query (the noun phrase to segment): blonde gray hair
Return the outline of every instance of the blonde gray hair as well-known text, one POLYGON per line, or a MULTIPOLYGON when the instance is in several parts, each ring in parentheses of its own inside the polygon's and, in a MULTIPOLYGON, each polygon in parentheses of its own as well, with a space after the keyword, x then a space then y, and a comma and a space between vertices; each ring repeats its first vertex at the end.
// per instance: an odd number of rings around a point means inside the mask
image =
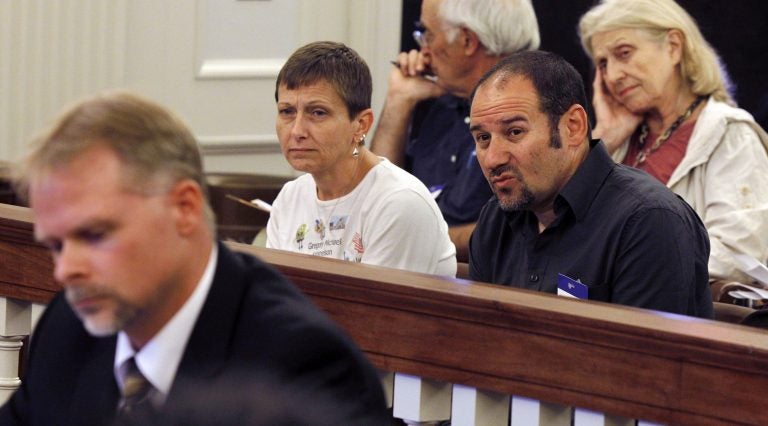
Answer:
POLYGON ((211 231, 215 232, 213 212, 207 200, 207 188, 200 154, 196 140, 185 124, 171 112, 157 103, 128 92, 116 91, 102 93, 79 102, 64 111, 52 127, 33 140, 33 149, 26 159, 24 167, 17 170, 15 182, 18 193, 26 198, 30 183, 59 167, 67 165, 81 154, 96 146, 105 146, 114 152, 125 166, 124 184, 126 189, 147 195, 168 190, 173 184, 186 179, 196 182, 200 187, 204 197, 204 214, 211 231))
POLYGON ((734 104, 731 94, 732 85, 719 57, 710 44, 705 40, 693 18, 673 0, 602 0, 599 4, 587 12, 581 19, 579 25, 579 33, 583 47, 590 57, 593 58, 592 37, 597 33, 622 29, 637 29, 645 32, 652 38, 661 39, 670 30, 675 29, 681 32, 684 39, 681 58, 680 73, 683 81, 697 95, 708 95, 719 101, 734 104))

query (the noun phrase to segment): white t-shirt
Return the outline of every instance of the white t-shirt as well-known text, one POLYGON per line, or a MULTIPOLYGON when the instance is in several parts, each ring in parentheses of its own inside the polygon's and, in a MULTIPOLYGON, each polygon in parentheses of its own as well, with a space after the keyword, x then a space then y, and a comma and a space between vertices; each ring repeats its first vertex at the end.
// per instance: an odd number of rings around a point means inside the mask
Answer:
POLYGON ((340 198, 324 201, 318 199, 314 180, 309 173, 285 184, 273 204, 267 228, 267 247, 321 256, 444 276, 455 276, 456 268, 455 247, 448 236, 448 228, 437 205, 424 185, 418 179, 381 157, 380 163, 373 167, 352 192, 340 198))

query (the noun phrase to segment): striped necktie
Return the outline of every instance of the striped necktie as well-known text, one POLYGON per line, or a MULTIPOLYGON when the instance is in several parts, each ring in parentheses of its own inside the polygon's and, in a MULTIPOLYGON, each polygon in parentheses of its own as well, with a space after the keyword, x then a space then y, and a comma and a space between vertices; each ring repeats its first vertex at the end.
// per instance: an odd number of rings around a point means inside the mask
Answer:
POLYGON ((149 415, 154 411, 152 405, 150 397, 154 388, 150 382, 146 379, 137 366, 135 359, 132 357, 124 363, 125 375, 123 379, 123 383, 122 396, 117 409, 117 418, 132 418, 138 416, 149 415))

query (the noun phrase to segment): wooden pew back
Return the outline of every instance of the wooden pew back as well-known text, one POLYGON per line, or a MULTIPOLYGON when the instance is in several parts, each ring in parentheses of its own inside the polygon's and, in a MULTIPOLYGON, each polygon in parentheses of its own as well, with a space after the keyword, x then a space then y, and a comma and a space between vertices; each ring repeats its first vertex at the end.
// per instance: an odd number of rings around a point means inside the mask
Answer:
POLYGON ((768 390, 768 333, 742 326, 601 303, 583 301, 455 279, 449 279, 246 246, 234 245, 236 249, 252 252, 283 272, 351 334, 378 368, 424 377, 613 414, 673 424, 758 423, 762 417, 764 392, 768 390))
MULTIPOLYGON (((349 333, 378 368, 453 383, 634 418, 673 424, 758 424, 763 414, 763 399, 768 387, 768 334, 760 330, 723 323, 599 303, 567 299, 544 294, 332 260, 230 243, 233 249, 253 253, 283 272, 349 333)), ((28 209, 0 204, 0 297, 46 303, 58 289, 52 278, 52 266, 47 250, 32 241, 32 221, 28 209)))

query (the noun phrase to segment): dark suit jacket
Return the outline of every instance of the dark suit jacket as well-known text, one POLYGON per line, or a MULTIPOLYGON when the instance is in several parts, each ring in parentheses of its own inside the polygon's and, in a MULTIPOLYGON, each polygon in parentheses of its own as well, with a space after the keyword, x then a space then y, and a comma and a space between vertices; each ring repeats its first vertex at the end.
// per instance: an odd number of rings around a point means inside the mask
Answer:
MULTIPOLYGON (((211 288, 191 335, 166 402, 166 406, 184 405, 183 396, 190 392, 237 393, 238 389, 216 387, 216 383, 232 383, 233 378, 245 382, 269 376, 272 382, 306 395, 316 395, 324 405, 333 405, 332 412, 340 414, 344 424, 385 424, 387 415, 380 383, 374 370, 347 336, 281 275, 252 256, 233 252, 220 244, 217 268, 211 288)), ((120 394, 112 371, 117 337, 99 338, 89 336, 60 293, 48 306, 33 335, 27 373, 20 388, 0 410, 0 425, 102 425, 111 423, 120 394)), ((316 400, 308 397, 296 399, 306 404, 316 400)))

